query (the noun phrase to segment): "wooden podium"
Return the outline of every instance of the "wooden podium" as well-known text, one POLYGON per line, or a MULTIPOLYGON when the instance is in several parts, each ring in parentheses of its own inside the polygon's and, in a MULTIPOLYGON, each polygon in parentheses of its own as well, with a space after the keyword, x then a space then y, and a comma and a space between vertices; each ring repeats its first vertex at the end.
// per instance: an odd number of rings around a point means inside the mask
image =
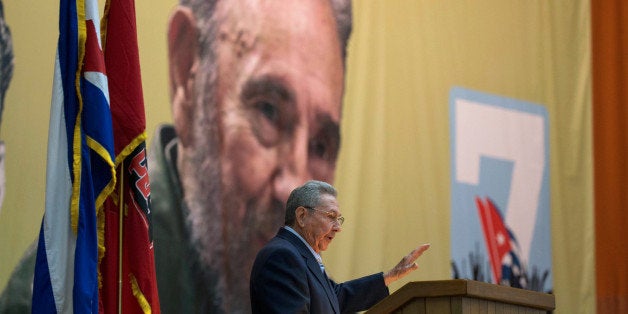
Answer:
POLYGON ((555 300, 554 295, 527 290, 463 279, 456 279, 452 280, 410 282, 365 312, 369 314, 378 313, 418 313, 433 314, 454 313, 458 314, 469 313, 511 313, 515 314, 522 313, 551 313, 555 307, 555 300))

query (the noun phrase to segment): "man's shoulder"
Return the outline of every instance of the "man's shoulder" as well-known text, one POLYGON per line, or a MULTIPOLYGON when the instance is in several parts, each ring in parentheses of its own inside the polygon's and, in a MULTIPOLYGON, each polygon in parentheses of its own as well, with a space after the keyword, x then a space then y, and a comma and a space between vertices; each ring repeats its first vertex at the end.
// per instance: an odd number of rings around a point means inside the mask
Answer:
POLYGON ((156 127, 148 152, 148 168, 151 192, 151 208, 154 215, 158 216, 163 215, 170 216, 173 210, 179 212, 181 197, 180 186, 176 166, 176 155, 177 137, 173 126, 168 124, 163 124, 156 127))
MULTIPOLYGON (((165 246, 169 250, 181 248, 181 241, 186 240, 185 236, 186 232, 182 204, 182 195, 176 167, 176 152, 177 138, 173 125, 163 124, 157 127, 149 149, 148 158, 148 168, 150 184, 151 198, 151 210, 153 226, 153 232, 156 242, 156 247, 159 249, 165 246)), ((169 252, 163 252, 156 250, 156 256, 160 258, 159 253, 169 254, 169 252)))
POLYGON ((156 127, 153 133, 153 138, 150 144, 152 147, 161 148, 163 151, 163 147, 167 146, 171 141, 177 137, 173 124, 163 123, 156 127))
POLYGON ((301 258, 308 249, 300 247, 304 245, 302 245, 301 240, 294 235, 290 232, 283 228, 279 230, 278 234, 274 237, 259 251, 257 259, 264 260, 272 257, 281 256, 290 256, 301 259, 301 258))
POLYGON ((257 278, 261 275, 269 272, 273 272, 279 269, 284 269, 289 266, 292 270, 299 269, 303 269, 304 272, 307 267, 306 259, 298 248, 292 243, 286 239, 276 236, 258 252, 251 273, 252 279, 257 278))
POLYGON ((151 195, 151 207, 155 263, 162 312, 185 312, 189 312, 202 303, 201 299, 211 294, 208 285, 201 286, 204 277, 200 273, 198 262, 189 239, 186 227, 181 187, 176 166, 176 160, 178 140, 174 127, 168 124, 163 124, 156 127, 151 140, 148 152, 148 166, 151 195))
POLYGON ((36 256, 37 243, 35 240, 26 251, 18 264, 14 270, 5 289, 0 296, 0 313, 29 313, 31 309, 32 287, 36 256))
POLYGON ((173 126, 169 124, 161 124, 156 127, 148 147, 149 172, 161 174, 161 171, 166 170, 171 162, 173 151, 176 156, 177 137, 176 132, 173 126))
POLYGON ((177 136, 174 127, 168 124, 162 124, 156 127, 153 133, 153 137, 150 142, 148 148, 148 157, 149 163, 148 168, 150 172, 160 171, 167 166, 168 158, 167 147, 174 145, 171 143, 176 143, 177 136))

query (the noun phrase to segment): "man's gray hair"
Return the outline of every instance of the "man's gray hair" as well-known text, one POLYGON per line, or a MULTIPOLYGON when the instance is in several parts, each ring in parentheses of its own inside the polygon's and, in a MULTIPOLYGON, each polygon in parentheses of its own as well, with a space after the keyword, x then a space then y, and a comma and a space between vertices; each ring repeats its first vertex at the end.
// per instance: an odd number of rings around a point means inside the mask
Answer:
MULTIPOLYGON (((180 0, 180 4, 191 9, 195 16, 197 24, 199 49, 198 54, 200 58, 201 62, 199 70, 204 75, 197 78, 197 86, 207 88, 206 93, 200 96, 199 103, 213 104, 217 79, 216 49, 217 41, 217 30, 220 22, 215 13, 217 5, 220 0, 180 0)), ((352 5, 351 0, 329 0, 331 5, 336 23, 343 64, 346 66, 347 47, 352 30, 352 5)), ((217 114, 210 109, 209 116, 217 114)))
MULTIPOLYGON (((214 57, 214 53, 206 50, 213 50, 216 37, 217 21, 215 14, 215 9, 219 0, 181 0, 180 3, 183 6, 189 7, 195 15, 199 32, 199 48, 200 46, 199 56, 205 56, 214 57)), ((333 10, 337 28, 338 36, 340 43, 343 62, 346 62, 346 54, 348 43, 352 30, 352 5, 351 0, 329 0, 333 10)))
POLYGON ((4 98, 13 74, 13 69, 14 65, 13 60, 13 49, 10 29, 6 24, 4 18, 3 5, 0 0, 0 120, 1 122, 4 105, 4 98))
POLYGON ((296 209, 301 206, 309 208, 313 208, 319 205, 321 199, 321 195, 331 195, 335 197, 337 196, 337 191, 333 186, 325 182, 313 180, 310 180, 303 185, 293 190, 290 195, 286 204, 285 225, 290 226, 294 224, 296 216, 296 209))

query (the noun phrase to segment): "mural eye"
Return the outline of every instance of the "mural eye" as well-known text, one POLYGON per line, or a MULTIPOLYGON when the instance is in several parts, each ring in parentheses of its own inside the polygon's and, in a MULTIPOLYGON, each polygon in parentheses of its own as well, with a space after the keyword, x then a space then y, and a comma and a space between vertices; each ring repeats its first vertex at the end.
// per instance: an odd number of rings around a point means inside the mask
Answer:
POLYGON ((327 161, 331 161, 331 162, 335 161, 337 153, 337 146, 332 143, 334 143, 331 139, 325 138, 317 137, 310 140, 309 145, 309 151, 310 155, 316 158, 327 161))
POLYGON ((267 100, 263 98, 252 101, 250 107, 251 109, 249 117, 249 121, 253 132, 261 144, 265 146, 271 146, 276 144, 280 137, 282 130, 282 121, 285 121, 282 117, 282 111, 277 102, 267 100))
POLYGON ((273 123, 277 123, 279 118, 279 112, 278 107, 274 104, 270 102, 266 101, 261 101, 257 103, 257 107, 260 113, 267 119, 273 123))
POLYGON ((324 140, 318 139, 312 139, 310 142, 309 149, 311 154, 317 157, 322 159, 326 159, 328 153, 328 149, 327 145, 324 140))

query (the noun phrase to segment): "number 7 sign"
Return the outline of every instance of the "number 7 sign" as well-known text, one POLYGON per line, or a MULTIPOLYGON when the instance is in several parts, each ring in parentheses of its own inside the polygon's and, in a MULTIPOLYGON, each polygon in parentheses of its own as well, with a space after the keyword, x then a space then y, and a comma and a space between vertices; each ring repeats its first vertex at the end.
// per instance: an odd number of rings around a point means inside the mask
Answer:
POLYGON ((451 218, 452 262, 454 277, 475 279, 542 291, 551 290, 551 242, 549 216, 549 187, 548 116, 544 107, 536 104, 460 88, 453 88, 450 94, 451 170, 452 213, 451 218))

